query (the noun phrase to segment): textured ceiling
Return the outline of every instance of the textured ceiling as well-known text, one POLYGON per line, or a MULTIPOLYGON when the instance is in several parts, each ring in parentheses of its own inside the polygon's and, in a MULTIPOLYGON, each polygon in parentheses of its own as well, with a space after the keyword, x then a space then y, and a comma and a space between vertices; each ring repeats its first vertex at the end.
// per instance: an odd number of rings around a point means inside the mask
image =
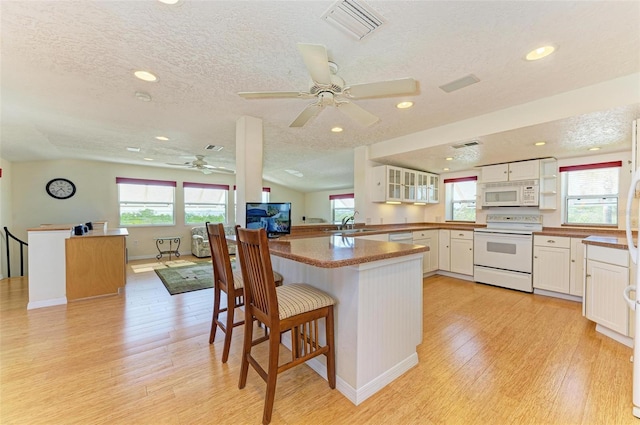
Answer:
MULTIPOLYGON (((153 0, 127 1, 1 1, 1 153, 3 159, 15 162, 59 158, 79 158, 154 166, 187 161, 195 154, 204 154, 211 165, 235 168, 235 121, 244 114, 264 120, 264 179, 304 191, 353 187, 353 149, 451 123, 635 73, 640 72, 640 2, 524 1, 501 2, 367 1, 387 22, 372 34, 359 41, 323 21, 320 16, 334 3, 330 1, 183 1, 172 7, 153 0), (310 80, 295 43, 324 44, 347 85, 413 76, 419 83, 420 93, 409 97, 416 106, 403 112, 393 107, 400 98, 359 100, 355 103, 381 118, 379 122, 365 129, 330 107, 300 129, 288 126, 310 100, 294 99, 243 100, 237 91, 306 91, 310 80), (525 52, 548 42, 559 46, 555 54, 534 64, 522 60, 525 52), (448 95, 437 87, 472 73, 482 81, 448 95), (147 83, 133 78, 133 70, 146 69, 159 76, 159 82, 147 83), (150 94, 152 102, 142 102, 135 97, 136 91, 150 94), (203 150, 207 143, 225 147, 220 153, 203 150), (328 131, 335 124, 346 130, 336 135, 328 131), (305 177, 291 176, 285 169, 299 170, 305 177), (142 148, 138 154, 126 151, 129 146, 142 148), (153 139, 160 134, 172 139, 164 142, 153 139)), ((492 135, 478 135, 481 146, 457 151, 461 161, 446 165, 443 158, 450 155, 450 144, 377 158, 389 163, 437 172, 447 165, 454 171, 483 164, 547 156, 582 156, 586 145, 599 144, 607 151, 630 149, 629 120, 639 116, 637 104, 492 135), (531 142, 546 139, 545 149, 533 150, 531 142)))

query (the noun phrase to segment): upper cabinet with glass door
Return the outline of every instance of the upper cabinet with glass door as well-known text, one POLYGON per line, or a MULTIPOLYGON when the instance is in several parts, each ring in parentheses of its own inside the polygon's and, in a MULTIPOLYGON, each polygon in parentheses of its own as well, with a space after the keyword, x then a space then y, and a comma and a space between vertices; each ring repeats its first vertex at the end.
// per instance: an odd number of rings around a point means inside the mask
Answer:
POLYGON ((372 190, 372 202, 428 203, 438 203, 438 190, 439 176, 419 171, 391 166, 380 166, 373 168, 373 174, 374 184, 372 190))

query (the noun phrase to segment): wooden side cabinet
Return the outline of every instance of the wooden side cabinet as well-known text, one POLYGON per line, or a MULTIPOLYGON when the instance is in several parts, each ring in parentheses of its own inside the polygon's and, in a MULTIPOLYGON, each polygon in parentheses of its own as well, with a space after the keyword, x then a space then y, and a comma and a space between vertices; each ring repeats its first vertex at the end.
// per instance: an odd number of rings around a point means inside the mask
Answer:
POLYGON ((90 234, 79 236, 75 236, 65 240, 66 270, 66 295, 68 300, 78 299, 118 293, 118 289, 126 285, 126 235, 119 231, 127 229, 115 229, 114 234, 104 233, 90 234))

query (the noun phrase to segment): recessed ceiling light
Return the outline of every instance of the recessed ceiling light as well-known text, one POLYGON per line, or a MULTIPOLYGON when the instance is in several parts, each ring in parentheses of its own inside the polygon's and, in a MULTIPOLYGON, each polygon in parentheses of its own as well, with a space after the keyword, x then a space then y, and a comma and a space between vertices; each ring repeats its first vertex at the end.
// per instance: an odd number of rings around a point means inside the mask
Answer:
POLYGON ((338 133, 343 131, 343 128, 338 126, 334 126, 336 127, 331 128, 331 131, 335 133, 338 133))
POLYGON ((533 61, 541 59, 549 55, 555 51, 555 47, 553 46, 547 45, 549 46, 543 46, 535 49, 531 51, 527 54, 525 58, 529 61, 533 61))
POLYGON ((602 149, 599 147, 593 147, 588 149, 590 150, 588 151, 596 151, 602 149))
POLYGON ((131 152, 140 152, 140 148, 138 147, 127 147, 126 149, 131 152))
POLYGON ((445 168, 447 167, 443 168, 443 171, 449 171, 449 168, 445 168))
POLYGON ((146 158, 142 158, 146 161, 153 161, 153 159, 151 158, 144 157, 146 158))
POLYGON ((453 160, 453 157, 449 157, 445 158, 445 160, 449 161, 453 160))
POLYGON ((546 144, 546 142, 542 141, 540 141, 533 144, 536 146, 542 146, 546 144))
POLYGON ((170 5, 174 5, 182 2, 182 0, 157 0, 160 2, 164 4, 170 5))
POLYGON ((405 109, 409 108, 413 106, 413 102, 409 101, 404 101, 399 103, 395 106, 399 109, 405 109))
POLYGON ((148 93, 144 92, 135 92, 135 96, 138 100, 146 102, 150 102, 152 99, 150 95, 148 93))
POLYGON ((135 71, 134 74, 138 79, 149 82, 155 82, 159 79, 152 73, 147 71, 139 70, 140 71, 135 71))
POLYGON ((164 136, 156 136, 155 139, 162 141, 166 141, 171 140, 168 137, 164 136))

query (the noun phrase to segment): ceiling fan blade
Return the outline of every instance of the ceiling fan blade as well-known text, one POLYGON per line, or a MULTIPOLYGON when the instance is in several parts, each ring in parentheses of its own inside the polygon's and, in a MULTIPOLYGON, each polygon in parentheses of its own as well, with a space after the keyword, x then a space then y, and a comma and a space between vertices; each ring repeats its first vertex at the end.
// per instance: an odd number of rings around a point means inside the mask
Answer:
POLYGON ((303 127, 309 120, 317 115, 322 109, 322 105, 316 103, 312 103, 306 107, 290 125, 290 127, 303 127))
POLYGON ((349 102, 342 102, 336 104, 338 110, 357 122, 361 125, 366 127, 371 125, 378 121, 379 118, 357 105, 353 103, 349 102))
POLYGON ((246 99, 272 98, 305 98, 314 97, 310 93, 300 92, 291 92, 280 91, 276 92, 239 92, 238 95, 246 99))
POLYGON ((320 85, 331 85, 331 75, 328 60, 327 52, 325 46, 321 45, 308 44, 298 43, 297 46, 303 58, 303 60, 314 82, 320 85))
POLYGON ((399 95, 413 94, 417 92, 417 82, 412 78, 403 78, 405 79, 391 80, 378 82, 353 85, 345 89, 345 92, 348 97, 355 98, 362 98, 381 97, 399 95))

